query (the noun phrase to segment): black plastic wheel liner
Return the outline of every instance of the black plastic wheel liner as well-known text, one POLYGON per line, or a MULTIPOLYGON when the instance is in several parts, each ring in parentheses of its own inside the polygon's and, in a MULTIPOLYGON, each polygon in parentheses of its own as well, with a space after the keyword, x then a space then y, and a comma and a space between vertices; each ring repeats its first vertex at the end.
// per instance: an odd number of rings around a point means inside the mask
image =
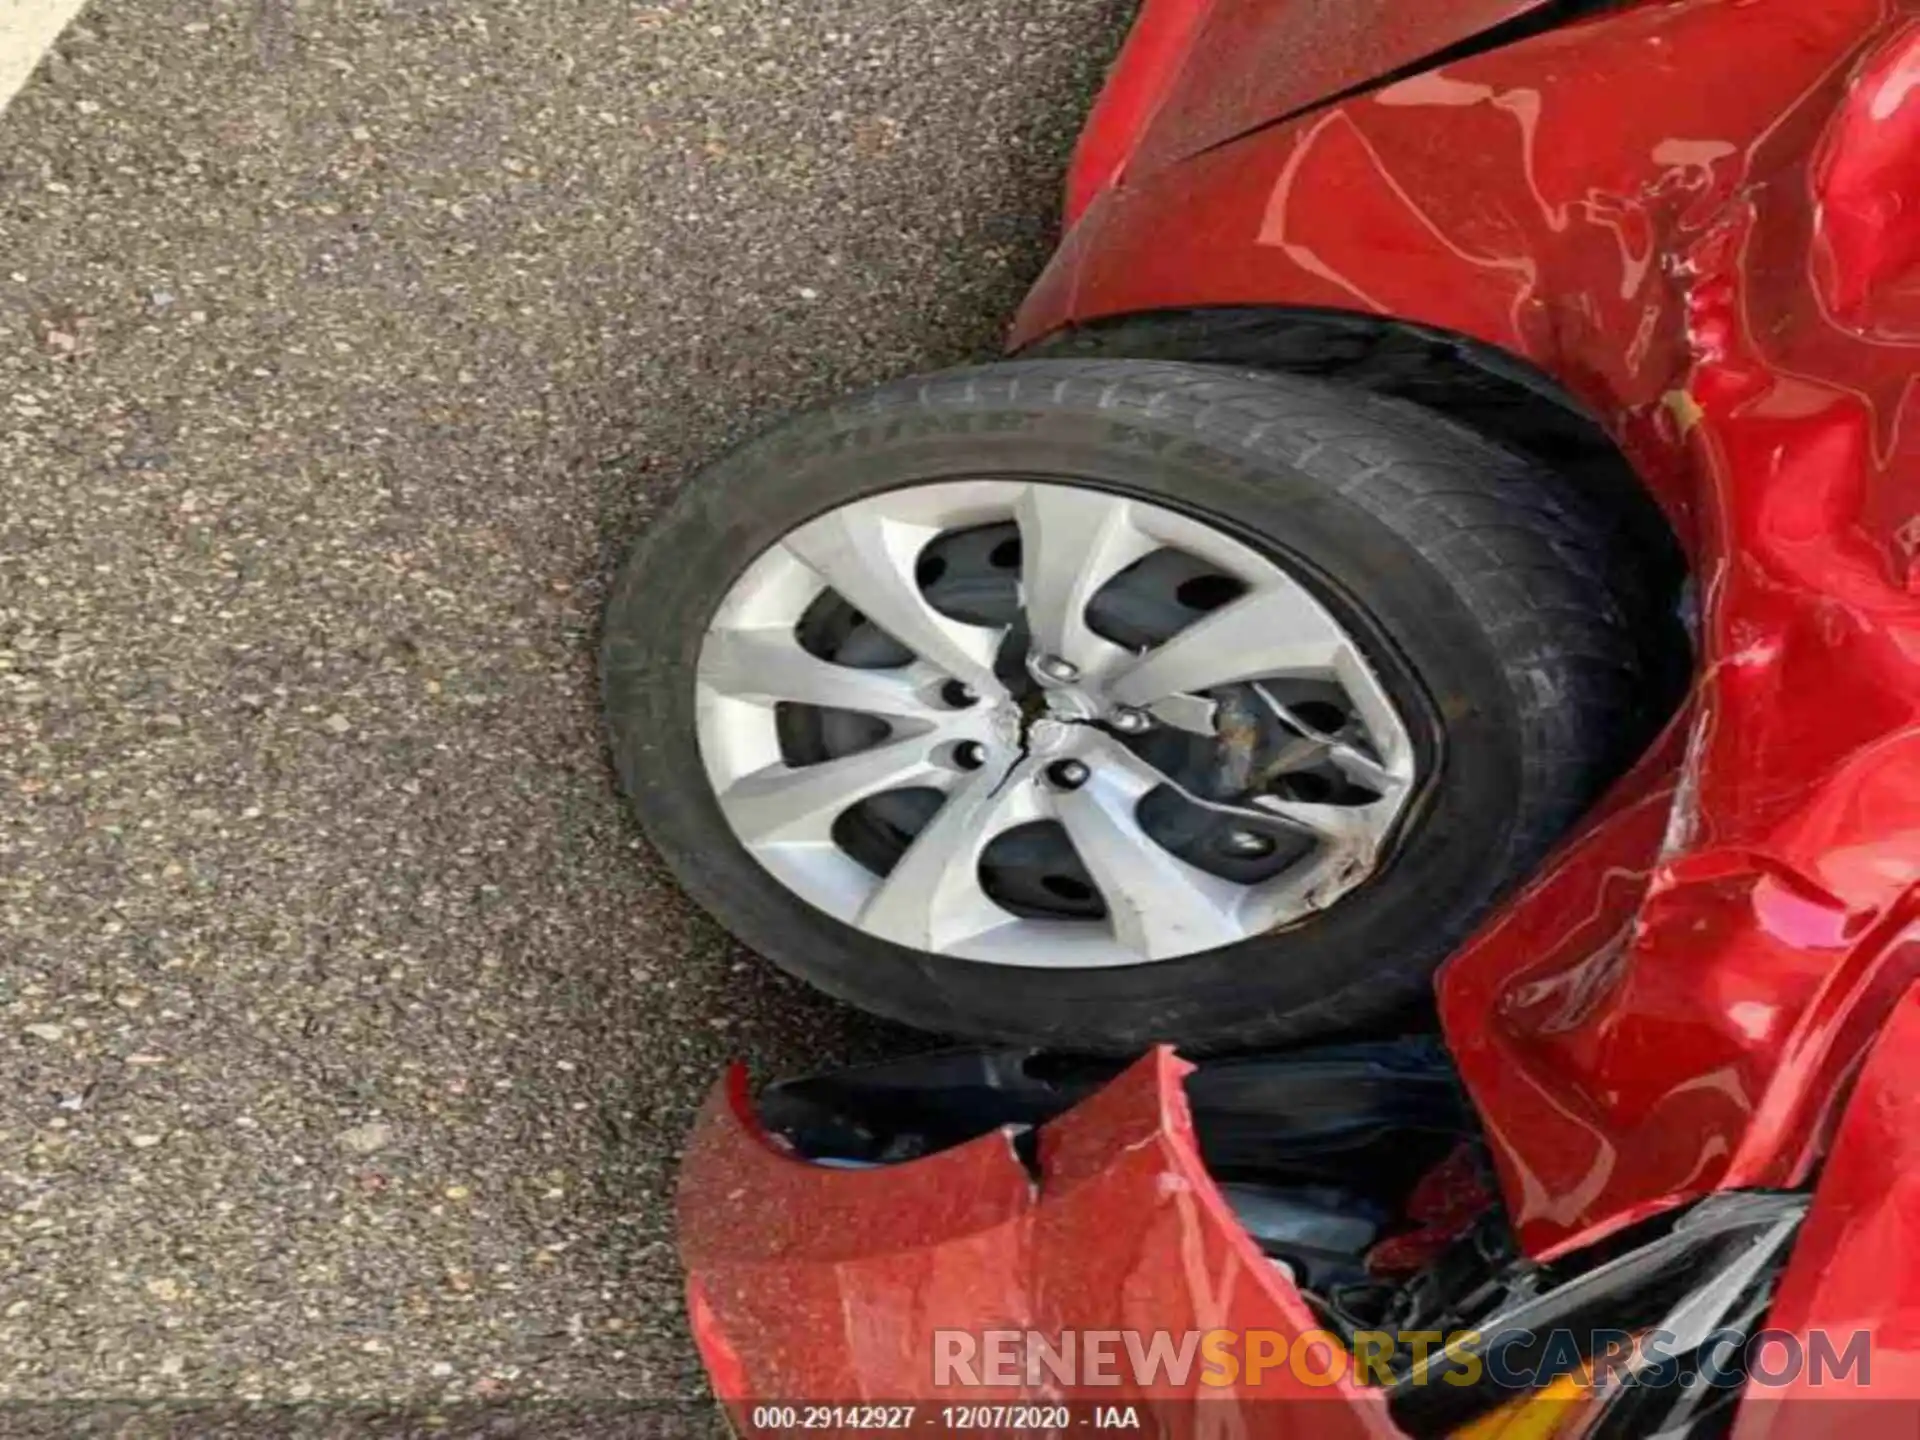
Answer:
MULTIPOLYGON (((1337 1185, 1352 1191, 1397 1196, 1458 1142, 1479 1136, 1478 1125, 1445 1050, 1436 1040, 1424 1036, 1202 1062, 1187 1079, 1187 1093, 1202 1157, 1216 1179, 1337 1185)), ((1062 1056, 1032 1049, 1002 1048, 947 1051, 776 1084, 759 1096, 760 1120, 808 1158, 872 1164, 897 1163, 946 1149, 999 1128, 1040 1126, 1079 1103, 1125 1068, 1124 1062, 1062 1056)))

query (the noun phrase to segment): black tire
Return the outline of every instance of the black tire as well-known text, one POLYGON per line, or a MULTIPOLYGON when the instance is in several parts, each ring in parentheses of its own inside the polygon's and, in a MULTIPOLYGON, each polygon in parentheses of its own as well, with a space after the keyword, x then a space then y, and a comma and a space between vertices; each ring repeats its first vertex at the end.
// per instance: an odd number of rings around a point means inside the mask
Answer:
POLYGON ((1617 569, 1596 524, 1550 473, 1426 410, 1321 382, 1213 366, 1131 361, 1026 361, 955 371, 897 383, 784 422, 701 473, 641 540, 618 575, 605 620, 603 671, 613 760, 642 825, 692 896, 746 943, 795 975, 854 1005, 928 1030, 1088 1051, 1129 1051, 1159 1039, 1213 1051, 1347 1031, 1394 1016, 1429 995, 1431 973, 1639 751, 1655 722, 1636 633, 1607 579, 1617 569), (754 557, 806 519, 863 495, 914 483, 998 473, 1051 477, 1136 494, 1243 535, 1282 559, 1356 635, 1402 711, 1427 716, 1422 770, 1432 777, 1381 871, 1327 910, 1274 934, 1179 959, 1093 971, 1026 969, 927 955, 879 941, 814 910, 775 881, 735 840, 706 782, 695 740, 693 675, 704 629, 726 590, 754 557))

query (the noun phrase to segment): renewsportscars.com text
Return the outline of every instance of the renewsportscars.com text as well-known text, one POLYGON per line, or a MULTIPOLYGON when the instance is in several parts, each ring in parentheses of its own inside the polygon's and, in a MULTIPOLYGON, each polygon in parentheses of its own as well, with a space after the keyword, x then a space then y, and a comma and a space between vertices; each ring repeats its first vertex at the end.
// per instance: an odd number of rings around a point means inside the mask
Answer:
POLYGON ((1307 1387, 1330 1387, 1350 1378, 1354 1384, 1390 1386, 1406 1373, 1414 1384, 1495 1385, 1525 1392, 1590 1367, 1595 1382, 1628 1381, 1641 1386, 1682 1383, 1732 1388, 1747 1384, 1867 1387, 1871 1382, 1871 1333, 1862 1330, 1838 1336, 1816 1331, 1804 1339, 1788 1330, 1720 1331, 1683 1346, 1670 1331, 1505 1331, 1489 1338, 1474 1331, 1361 1331, 1350 1349, 1328 1331, 1226 1330, 1191 1331, 1089 1330, 1053 1334, 1007 1329, 982 1331, 938 1330, 933 1334, 932 1379, 938 1387, 1082 1387, 1253 1388, 1268 1376, 1287 1375, 1307 1387))

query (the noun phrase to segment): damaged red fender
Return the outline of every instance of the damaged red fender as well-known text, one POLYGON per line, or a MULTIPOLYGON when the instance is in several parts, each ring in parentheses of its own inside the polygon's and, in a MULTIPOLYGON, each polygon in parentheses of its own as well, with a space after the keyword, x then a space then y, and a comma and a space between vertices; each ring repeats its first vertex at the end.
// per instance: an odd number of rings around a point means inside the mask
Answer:
POLYGON ((1347 0, 1332 7, 1313 0, 1162 0, 1145 6, 1085 127, 1069 174, 1067 218, 1071 224, 1097 193, 1126 174, 1145 174, 1288 113, 1409 65, 1543 5, 1546 0, 1455 0, 1408 5, 1386 0, 1347 0), (1198 50, 1205 63, 1190 64, 1198 50))
POLYGON ((1312 1434, 1331 1437, 1396 1435, 1379 1392, 1355 1386, 1334 1338, 1326 1335, 1329 1383, 1311 1384, 1283 1362, 1254 1375, 1237 1358, 1230 1375, 1195 1348, 1183 1374, 1170 1364, 1142 1385, 1121 1333, 1112 1334, 1112 1385, 1091 1383, 1082 1354, 1078 1387, 1064 1388, 1045 1373, 1012 1385, 989 1385, 984 1355, 972 1357, 974 1385, 963 1368, 941 1373, 939 1326, 1088 1337, 1090 1332, 1131 1332, 1135 1344, 1218 1330, 1296 1338, 1321 1332, 1305 1302, 1244 1231, 1206 1173, 1194 1141, 1180 1078, 1191 1068, 1162 1048, 1038 1133, 1037 1172, 1031 1175, 1003 1131, 913 1162, 872 1169, 833 1168, 794 1159, 757 1126, 739 1070, 709 1096, 681 1169, 678 1219, 694 1334, 722 1397, 750 1427, 747 1400, 919 1403, 925 1406, 1047 1402, 1155 1405, 1170 1435, 1227 1422, 1236 1402, 1314 1401, 1312 1434))
POLYGON ((1693 557, 1700 612, 1700 674, 1685 716, 1599 813, 1443 970, 1438 989, 1445 1034, 1487 1126, 1508 1203, 1528 1251, 1547 1258, 1714 1189, 1804 1182, 1866 1047, 1920 965, 1920 211, 1920 7, 1916 0, 1676 0, 1628 5, 1192 153, 1193 130, 1172 98, 1234 61, 1232 24, 1193 19, 1188 0, 1155 0, 1141 24, 1182 26, 1183 79, 1097 119, 1073 182, 1087 207, 1019 317, 1014 344, 1105 317, 1210 306, 1312 307, 1403 319, 1494 345, 1545 370, 1601 418, 1667 512, 1693 557), (1186 153, 1178 163, 1111 167, 1099 156, 1186 153))

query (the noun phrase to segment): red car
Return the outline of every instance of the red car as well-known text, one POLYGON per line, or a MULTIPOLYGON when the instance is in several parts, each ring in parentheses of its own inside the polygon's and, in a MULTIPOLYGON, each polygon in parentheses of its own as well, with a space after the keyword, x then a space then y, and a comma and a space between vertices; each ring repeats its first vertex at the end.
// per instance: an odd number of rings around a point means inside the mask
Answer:
POLYGON ((1074 158, 1063 244, 1018 317, 1007 362, 901 382, 785 422, 694 481, 627 562, 607 614, 604 665, 613 753, 642 822, 696 899, 772 960, 852 1003, 929 1028, 1018 1046, 774 1090, 756 1120, 738 1090, 716 1099, 691 1142, 681 1212, 693 1318, 720 1393, 747 1402, 1049 1403, 1061 1399, 1315 1396, 1313 1432, 1666 1433, 1736 1421, 1749 1434, 1829 1423, 1807 1397, 1920 1390, 1920 1099, 1920 559, 1920 6, 1908 0, 1148 0, 1074 158), (1143 1373, 1160 1336, 1199 1336, 1200 1369, 1143 1373), (1207 1057, 1188 1076, 1164 1049, 1131 1068, 1046 1054, 1129 1054, 1158 1041, 1207 1057), (1113 1386, 1087 1373, 1088 1334, 1126 1351, 1113 1386), (1421 1357, 1428 1332, 1481 1337, 1421 1357), (1444 1048, 1417 1033, 1436 995, 1444 1048))

